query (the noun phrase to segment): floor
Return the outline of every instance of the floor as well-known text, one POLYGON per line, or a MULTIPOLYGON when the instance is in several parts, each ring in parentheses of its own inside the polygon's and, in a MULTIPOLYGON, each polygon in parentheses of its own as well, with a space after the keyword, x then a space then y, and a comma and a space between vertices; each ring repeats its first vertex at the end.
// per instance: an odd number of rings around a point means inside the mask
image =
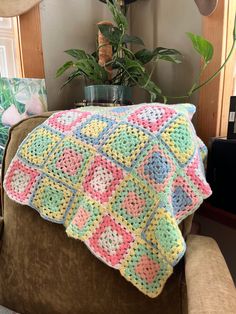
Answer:
POLYGON ((235 283, 236 285, 236 230, 207 218, 200 215, 195 215, 194 220, 195 222, 199 223, 199 234, 209 236, 215 239, 219 246, 222 252, 230 271, 232 276, 235 283))

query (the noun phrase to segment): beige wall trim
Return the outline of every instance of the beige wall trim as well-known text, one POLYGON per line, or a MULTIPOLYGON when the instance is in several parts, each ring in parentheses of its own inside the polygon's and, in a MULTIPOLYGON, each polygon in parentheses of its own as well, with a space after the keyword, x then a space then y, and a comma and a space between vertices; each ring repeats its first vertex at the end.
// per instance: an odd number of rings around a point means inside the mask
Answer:
MULTIPOLYGON (((235 59, 231 58, 227 65, 216 78, 200 90, 197 120, 197 132, 207 145, 210 138, 217 136, 225 136, 227 132, 227 126, 230 96, 232 95, 233 87, 233 68, 235 59)), ((236 1, 226 0, 219 0, 218 6, 215 12, 211 16, 203 18, 203 36, 211 42, 214 46, 214 56, 212 61, 202 76, 201 83, 209 77, 219 68, 224 61, 232 45, 234 21, 236 9, 236 1)))

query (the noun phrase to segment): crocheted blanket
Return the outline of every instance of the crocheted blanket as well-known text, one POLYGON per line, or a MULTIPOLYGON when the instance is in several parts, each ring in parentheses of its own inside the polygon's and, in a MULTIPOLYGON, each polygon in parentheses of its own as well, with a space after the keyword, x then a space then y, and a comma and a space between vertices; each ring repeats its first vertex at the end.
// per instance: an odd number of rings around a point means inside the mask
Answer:
POLYGON ((119 270, 122 275, 142 292, 150 297, 155 297, 161 292, 166 281, 173 271, 173 267, 181 258, 185 251, 185 243, 178 225, 183 219, 195 211, 204 199, 210 195, 211 191, 205 179, 200 147, 205 149, 197 137, 189 117, 193 110, 193 106, 188 104, 171 106, 159 104, 142 104, 131 106, 110 108, 88 107, 55 113, 41 125, 36 128, 28 135, 19 148, 7 171, 4 182, 4 187, 9 197, 17 202, 28 205, 37 210, 43 218, 64 225, 69 236, 83 241, 94 255, 109 266, 119 270))

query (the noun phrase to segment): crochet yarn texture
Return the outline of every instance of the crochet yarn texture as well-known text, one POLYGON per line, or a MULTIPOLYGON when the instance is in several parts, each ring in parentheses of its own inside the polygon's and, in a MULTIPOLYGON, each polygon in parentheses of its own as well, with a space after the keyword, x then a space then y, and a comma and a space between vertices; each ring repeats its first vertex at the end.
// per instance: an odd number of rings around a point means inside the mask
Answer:
POLYGON ((159 104, 142 104, 131 106, 110 108, 98 107, 88 107, 55 113, 41 125, 33 130, 26 138, 19 148, 7 171, 4 182, 4 187, 10 198, 22 204, 26 204, 37 210, 44 219, 64 225, 68 236, 82 240, 88 247, 92 253, 109 266, 119 270, 122 275, 142 292, 150 297, 155 297, 161 292, 166 281, 173 271, 173 267, 181 258, 185 251, 185 243, 178 225, 183 219, 195 211, 204 199, 210 195, 211 191, 205 179, 201 154, 205 149, 197 137, 188 115, 194 109, 190 104, 170 106, 159 104))

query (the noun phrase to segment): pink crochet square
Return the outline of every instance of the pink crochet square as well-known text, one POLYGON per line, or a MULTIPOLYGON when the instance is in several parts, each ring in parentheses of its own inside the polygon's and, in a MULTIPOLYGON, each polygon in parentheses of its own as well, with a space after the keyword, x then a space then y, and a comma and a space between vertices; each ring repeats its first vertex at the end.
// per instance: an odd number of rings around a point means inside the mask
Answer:
POLYGON ((137 194, 133 192, 129 192, 125 198, 124 199, 122 204, 122 208, 125 209, 128 214, 134 217, 139 217, 143 210, 146 204, 146 201, 138 196, 137 194))
POLYGON ((118 223, 109 215, 105 215, 99 225, 92 236, 88 241, 88 245, 93 251, 97 255, 109 265, 113 267, 118 267, 121 261, 127 253, 134 239, 131 233, 123 227, 118 223))
POLYGON ((205 178, 204 174, 204 170, 200 168, 200 159, 199 155, 196 154, 196 156, 187 167, 187 173, 188 177, 192 180, 194 184, 201 192, 205 197, 209 197, 209 196, 211 193, 211 189, 205 178))
POLYGON ((72 149, 68 148, 65 148, 59 160, 58 161, 57 160, 56 167, 69 175, 74 176, 77 172, 81 165, 82 160, 83 158, 82 154, 77 153, 77 152, 72 149))
POLYGON ((52 117, 48 119, 47 124, 60 131, 63 132, 71 131, 74 127, 79 125, 91 114, 88 112, 80 112, 76 110, 70 110, 66 111, 62 111, 58 113, 53 115, 52 117))
POLYGON ((27 203, 31 194, 33 188, 36 183, 36 179, 41 174, 36 170, 22 164, 19 160, 15 160, 11 165, 11 166, 6 176, 5 183, 5 188, 10 196, 21 203, 27 203))
POLYGON ((83 187, 86 192, 91 195, 92 198, 94 198, 102 203, 106 203, 109 199, 114 191, 115 191, 117 186, 124 177, 123 171, 113 163, 106 159, 100 156, 96 156, 94 160, 90 167, 83 183, 83 187))
POLYGON ((140 259, 138 263, 135 268, 136 273, 144 280, 150 284, 152 283, 157 275, 157 274, 160 269, 160 265, 158 264, 147 256, 145 255, 143 255, 140 259))
POLYGON ((159 131, 176 113, 174 110, 167 107, 160 106, 156 105, 145 105, 147 106, 143 106, 135 111, 129 116, 128 121, 133 122, 141 126, 150 131, 155 133, 159 131))
POLYGON ((76 215, 73 220, 73 224, 77 226, 79 230, 80 229, 83 229, 87 222, 90 216, 90 213, 87 211, 82 207, 80 207, 77 212, 76 215))

